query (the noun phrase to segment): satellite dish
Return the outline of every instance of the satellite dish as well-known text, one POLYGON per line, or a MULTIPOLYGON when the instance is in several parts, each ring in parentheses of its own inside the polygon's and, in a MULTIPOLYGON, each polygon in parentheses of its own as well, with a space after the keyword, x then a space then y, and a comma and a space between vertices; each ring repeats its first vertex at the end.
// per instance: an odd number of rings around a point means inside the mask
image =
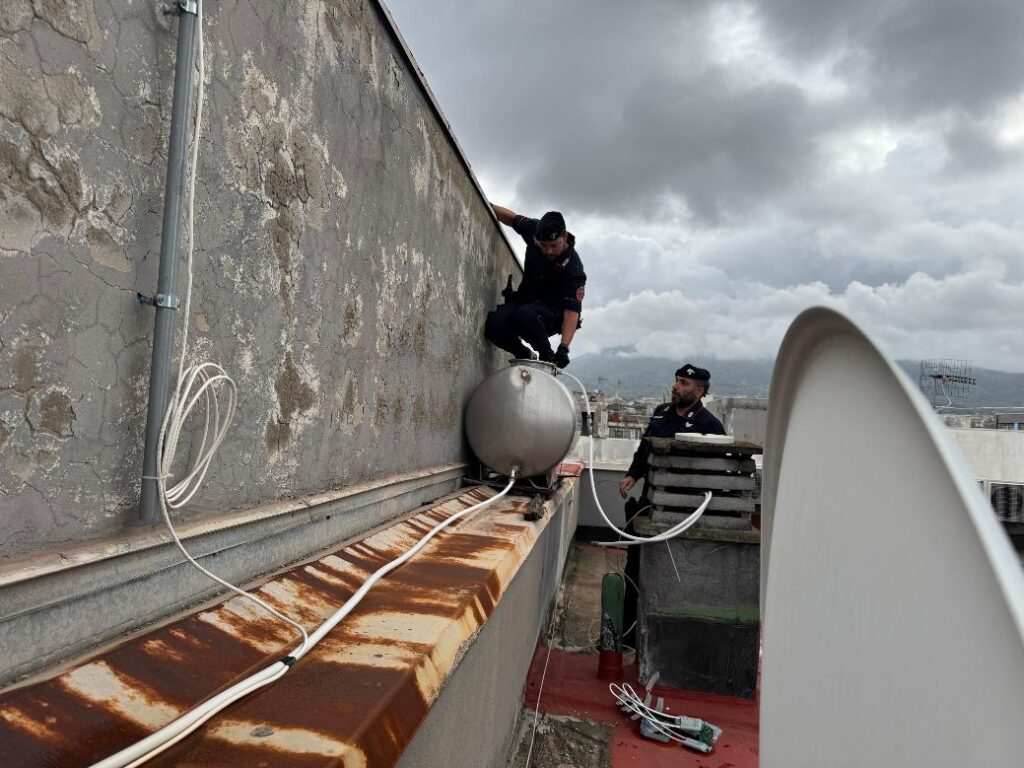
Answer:
POLYGON ((760 765, 764 768, 803 768, 888 765, 922 768, 1021 765, 1024 742, 1024 571, 954 444, 915 385, 849 320, 833 310, 814 308, 799 315, 782 343, 773 376, 765 452, 762 522, 762 609, 763 649, 760 700, 760 765))

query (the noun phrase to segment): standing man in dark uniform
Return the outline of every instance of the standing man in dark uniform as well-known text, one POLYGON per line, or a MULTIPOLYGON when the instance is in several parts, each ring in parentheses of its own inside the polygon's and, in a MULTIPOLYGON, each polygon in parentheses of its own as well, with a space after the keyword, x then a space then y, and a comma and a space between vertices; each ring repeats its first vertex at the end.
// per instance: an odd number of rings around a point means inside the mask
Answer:
MULTIPOLYGON (((710 389, 710 371, 687 363, 676 371, 670 402, 656 407, 626 475, 619 483, 620 494, 625 498, 639 479, 645 479, 645 486, 639 501, 631 499, 625 505, 627 522, 624 530, 636 535, 632 520, 648 508, 646 477, 651 447, 647 437, 673 438, 676 433, 692 433, 725 435, 726 431, 720 421, 704 407, 702 399, 710 389)), ((638 547, 627 547, 624 615, 625 637, 631 642, 634 636, 632 629, 636 622, 637 586, 640 580, 638 547)))
POLYGON ((551 362, 562 369, 569 364, 569 347, 579 324, 587 277, 575 248, 575 236, 567 232, 563 215, 555 211, 548 212, 539 220, 520 215, 502 206, 492 205, 499 221, 515 230, 527 244, 522 282, 512 296, 488 315, 485 327, 485 337, 491 342, 522 360, 532 357, 523 340, 533 347, 542 361, 551 362), (561 333, 557 351, 552 351, 549 336, 561 333))
MULTIPOLYGON (((710 372, 705 369, 687 364, 677 370, 671 396, 671 402, 662 404, 655 408, 643 438, 658 437, 672 438, 677 433, 695 433, 721 435, 727 434, 720 421, 704 407, 702 399, 708 392, 710 384, 710 372)), ((620 494, 625 498, 637 481, 645 477, 651 448, 650 443, 642 439, 624 478, 619 483, 620 494)))

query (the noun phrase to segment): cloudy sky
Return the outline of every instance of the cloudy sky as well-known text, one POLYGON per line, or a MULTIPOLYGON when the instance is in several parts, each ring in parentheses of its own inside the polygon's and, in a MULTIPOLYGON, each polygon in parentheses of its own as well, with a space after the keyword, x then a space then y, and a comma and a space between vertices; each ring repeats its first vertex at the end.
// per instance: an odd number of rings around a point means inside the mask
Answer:
POLYGON ((553 208, 564 211, 589 277, 583 327, 573 345, 575 354, 626 345, 646 354, 772 357, 791 319, 804 307, 823 303, 846 310, 895 357, 965 357, 979 366, 1024 372, 1024 3, 1019 0, 630 0, 519 0, 513 2, 386 0, 491 200, 531 216, 553 208))

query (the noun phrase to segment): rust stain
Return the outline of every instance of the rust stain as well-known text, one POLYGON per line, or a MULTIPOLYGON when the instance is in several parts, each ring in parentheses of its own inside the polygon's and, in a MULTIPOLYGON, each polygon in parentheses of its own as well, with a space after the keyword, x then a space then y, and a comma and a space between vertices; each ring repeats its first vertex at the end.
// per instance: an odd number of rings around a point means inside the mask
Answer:
MULTIPOLYGON (((521 516, 528 499, 504 498, 483 512, 459 521, 433 539, 418 556, 381 580, 353 613, 278 683, 236 703, 196 733, 150 762, 154 766, 218 766, 386 768, 398 761, 470 640, 485 624, 546 522, 525 524, 521 516)), ((87 766, 142 738, 174 716, 287 653, 298 643, 298 634, 245 599, 236 597, 126 642, 54 679, 0 694, 0 740, 4 764, 23 766, 87 766)), ((493 490, 476 488, 419 513, 318 560, 274 577, 258 589, 261 597, 311 630, 345 602, 372 572, 405 551, 437 523, 493 495, 493 490)))
POLYGON ((184 707, 166 701, 154 690, 140 681, 133 679, 121 670, 113 668, 105 661, 101 660, 75 668, 61 678, 60 682, 66 690, 88 702, 108 708, 142 727, 155 730, 181 714, 184 707))

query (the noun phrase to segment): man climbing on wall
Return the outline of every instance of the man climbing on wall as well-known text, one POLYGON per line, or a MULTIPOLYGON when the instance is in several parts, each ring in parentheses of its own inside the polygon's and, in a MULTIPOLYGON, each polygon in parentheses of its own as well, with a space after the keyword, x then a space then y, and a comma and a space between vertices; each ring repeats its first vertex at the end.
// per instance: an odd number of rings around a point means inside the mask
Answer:
POLYGON ((524 341, 534 349, 541 360, 565 368, 569 363, 569 347, 579 324, 587 277, 575 248, 575 237, 567 231, 563 215, 555 211, 546 212, 539 220, 520 215, 499 205, 492 206, 499 221, 515 230, 527 244, 523 278, 517 290, 506 298, 506 302, 489 313, 485 326, 485 336, 491 342, 521 359, 528 359, 532 356, 524 341), (549 337, 561 333, 557 351, 552 350, 549 337))

